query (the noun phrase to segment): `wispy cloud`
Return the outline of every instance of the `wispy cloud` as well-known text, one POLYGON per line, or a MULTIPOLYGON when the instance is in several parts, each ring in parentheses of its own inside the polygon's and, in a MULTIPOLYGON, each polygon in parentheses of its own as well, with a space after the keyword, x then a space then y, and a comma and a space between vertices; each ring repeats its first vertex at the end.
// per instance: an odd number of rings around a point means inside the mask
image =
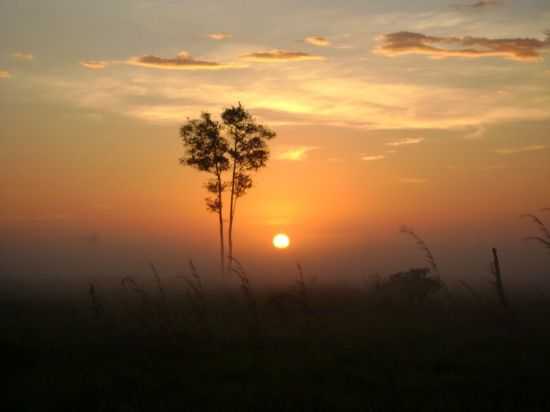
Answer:
POLYGON ((495 152, 501 155, 510 155, 520 153, 530 152, 543 150, 547 148, 545 145, 528 145, 530 146, 526 146, 511 148, 505 148, 497 149, 495 152))
POLYGON ((428 180, 424 178, 408 177, 403 177, 405 178, 400 178, 399 181, 404 184, 422 184, 427 182, 428 180))
POLYGON ((478 0, 478 1, 472 3, 460 4, 456 4, 452 7, 459 8, 480 9, 492 6, 495 6, 500 4, 500 2, 496 0, 478 0))
POLYGON ((466 139, 473 140, 482 138, 485 134, 487 129, 485 125, 481 124, 480 125, 475 127, 471 128, 472 131, 468 133, 463 137, 466 139))
POLYGON ((34 60, 32 59, 34 58, 33 54, 25 52, 17 52, 13 54, 13 57, 19 60, 28 61, 34 60))
POLYGON ((441 59, 453 57, 475 58, 488 57, 497 57, 519 61, 534 61, 541 58, 542 52, 550 47, 550 34, 547 35, 545 40, 533 38, 506 38, 496 39, 481 37, 471 37, 431 36, 418 33, 402 31, 384 35, 378 38, 379 45, 373 51, 378 54, 390 57, 412 54, 426 55, 434 59, 441 59))
POLYGON ((309 44, 312 45, 320 47, 327 47, 331 45, 331 42, 325 37, 316 35, 314 36, 309 36, 304 39, 304 42, 309 44))
POLYGON ((130 65, 139 66, 149 68, 169 70, 222 70, 227 69, 242 68, 242 65, 232 64, 227 64, 210 61, 194 59, 190 54, 185 51, 181 51, 175 58, 164 58, 151 55, 131 58, 126 63, 130 65))
POLYGON ((424 138, 405 138, 403 139, 386 143, 387 146, 398 147, 398 146, 409 145, 418 144, 424 141, 424 138))
POLYGON ((6 79, 11 77, 11 73, 9 71, 0 69, 0 79, 6 79))
POLYGON ((368 161, 374 161, 386 159, 384 155, 366 155, 361 157, 361 160, 368 161))
MULTIPOLYGON (((41 75, 36 80, 40 88, 49 96, 49 91, 55 85, 58 98, 60 93, 75 104, 100 112, 113 111, 149 122, 179 124, 181 119, 204 110, 218 111, 220 107, 242 101, 264 121, 274 125, 303 125, 330 126, 361 129, 440 129, 466 133, 481 124, 490 127, 495 124, 513 121, 538 121, 550 118, 547 101, 539 99, 540 89, 515 86, 512 94, 487 93, 480 99, 480 91, 474 88, 450 87, 434 84, 428 87, 411 83, 390 83, 354 78, 326 64, 315 65, 315 70, 304 70, 298 65, 285 67, 284 77, 270 73, 249 73, 245 76, 225 76, 216 80, 194 81, 182 77, 176 72, 164 71, 161 77, 155 70, 138 72, 131 76, 113 71, 92 80, 87 76, 77 79, 41 75)), ((387 154, 382 149, 377 154, 387 154)))
POLYGON ((228 39, 232 37, 232 34, 224 32, 218 32, 216 33, 212 33, 208 34, 208 38, 212 39, 213 40, 220 41, 228 39))
POLYGON ((316 61, 325 60, 324 56, 313 55, 308 53, 302 52, 282 50, 278 49, 268 51, 260 52, 256 52, 248 54, 241 56, 241 58, 247 61, 256 62, 276 62, 299 61, 316 61))
POLYGON ((86 60, 80 62, 80 65, 88 69, 95 70, 99 70, 103 69, 109 65, 109 62, 103 61, 86 60))
POLYGON ((274 157, 278 160, 282 160, 299 161, 304 160, 311 151, 318 150, 320 147, 312 146, 298 146, 300 147, 295 147, 287 149, 281 152, 274 157))

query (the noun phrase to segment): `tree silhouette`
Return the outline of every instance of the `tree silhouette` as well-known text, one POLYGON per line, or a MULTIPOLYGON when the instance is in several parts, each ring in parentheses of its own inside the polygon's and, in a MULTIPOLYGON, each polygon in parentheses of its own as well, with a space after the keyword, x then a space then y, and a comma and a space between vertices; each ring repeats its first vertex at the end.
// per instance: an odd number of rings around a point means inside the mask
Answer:
POLYGON ((225 109, 221 116, 229 145, 228 153, 231 159, 231 167, 230 194, 228 238, 228 254, 230 268, 233 260, 233 233, 237 202, 240 197, 244 196, 253 185, 251 173, 265 166, 269 157, 269 150, 267 141, 275 137, 276 133, 263 125, 256 122, 253 116, 240 104, 225 109))
POLYGON ((206 198, 207 209, 212 212, 217 213, 219 221, 220 253, 220 268, 222 276, 225 272, 225 250, 224 233, 223 210, 223 193, 226 187, 222 179, 223 172, 229 169, 230 163, 228 156, 228 143, 221 133, 222 126, 219 122, 212 120, 210 113, 203 113, 199 119, 188 120, 180 129, 180 134, 186 152, 180 160, 181 164, 193 167, 201 171, 214 175, 206 184, 207 191, 213 194, 213 197, 206 198))

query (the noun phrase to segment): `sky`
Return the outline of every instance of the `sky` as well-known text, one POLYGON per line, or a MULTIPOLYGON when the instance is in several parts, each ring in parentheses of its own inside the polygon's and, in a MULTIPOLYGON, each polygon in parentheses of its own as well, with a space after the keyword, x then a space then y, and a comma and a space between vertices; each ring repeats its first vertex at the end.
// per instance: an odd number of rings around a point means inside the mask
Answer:
POLYGON ((240 102, 260 121, 277 132, 268 166, 254 176, 255 188, 240 202, 236 225, 236 255, 266 277, 278 277, 298 259, 313 272, 327 271, 357 279, 367 273, 386 273, 424 264, 412 241, 399 234, 401 224, 410 225, 429 242, 449 276, 486 276, 491 246, 503 249, 510 272, 519 279, 527 271, 536 279, 549 265, 544 251, 523 239, 537 231, 522 214, 535 213, 550 222, 548 181, 550 176, 550 4, 545 0, 308 1, 82 0, 0 0, 0 250, 3 270, 12 273, 117 273, 154 259, 172 270, 192 258, 209 271, 217 249, 216 218, 204 208, 205 175, 177 163, 183 153, 178 127, 205 111, 218 115, 225 107, 240 102), (281 231, 291 235, 291 248, 284 252, 272 250, 271 237, 281 231))

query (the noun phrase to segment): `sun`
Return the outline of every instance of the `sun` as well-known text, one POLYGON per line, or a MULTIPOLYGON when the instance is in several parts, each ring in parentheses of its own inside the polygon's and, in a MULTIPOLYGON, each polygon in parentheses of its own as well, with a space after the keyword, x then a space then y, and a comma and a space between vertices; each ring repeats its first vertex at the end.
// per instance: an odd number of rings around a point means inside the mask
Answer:
POLYGON ((290 244, 290 240, 289 236, 283 233, 276 234, 273 238, 272 242, 274 247, 278 249, 286 249, 288 248, 290 244))

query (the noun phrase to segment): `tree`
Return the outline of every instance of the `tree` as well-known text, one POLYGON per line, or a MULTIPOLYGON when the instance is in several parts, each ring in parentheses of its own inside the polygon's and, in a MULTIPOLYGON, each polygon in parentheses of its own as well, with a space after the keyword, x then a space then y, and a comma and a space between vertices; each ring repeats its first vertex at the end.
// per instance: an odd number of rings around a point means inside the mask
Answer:
POLYGON ((223 172, 228 170, 230 165, 230 161, 228 157, 228 143, 221 133, 222 126, 219 122, 212 120, 210 113, 203 113, 199 119, 188 120, 180 129, 180 134, 186 152, 180 160, 180 164, 190 166, 214 176, 206 184, 206 190, 214 196, 206 198, 207 209, 212 212, 217 213, 219 222, 220 252, 220 268, 222 276, 225 272, 225 251, 224 232, 223 209, 223 193, 226 187, 222 179, 223 172))
POLYGON ((229 144, 228 153, 231 159, 230 201, 229 210, 228 245, 228 254, 230 268, 233 257, 233 233, 237 202, 240 197, 244 196, 253 185, 251 172, 256 171, 265 166, 269 157, 269 150, 267 142, 276 136, 274 132, 261 124, 257 123, 253 116, 239 103, 238 106, 233 106, 225 109, 221 116, 229 144))

